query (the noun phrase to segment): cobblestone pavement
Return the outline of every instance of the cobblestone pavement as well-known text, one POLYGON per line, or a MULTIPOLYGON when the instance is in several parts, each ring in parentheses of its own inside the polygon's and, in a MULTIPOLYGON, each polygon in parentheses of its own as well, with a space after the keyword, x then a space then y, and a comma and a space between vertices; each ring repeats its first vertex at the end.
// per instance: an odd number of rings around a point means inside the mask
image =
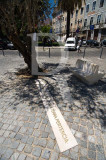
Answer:
MULTIPOLYGON (((4 59, 0 54, 0 69, 5 61, 8 65, 8 67, 5 65, 0 71, 1 75, 0 76, 0 156, 0 160, 65 160, 105 160, 106 142, 105 128, 106 98, 106 79, 105 77, 100 81, 96 84, 90 87, 87 86, 74 77, 70 71, 70 67, 69 63, 59 72, 54 75, 50 77, 42 77, 48 84, 48 88, 52 97, 53 97, 62 113, 71 130, 78 142, 78 146, 75 147, 63 153, 60 153, 59 149, 47 116, 40 96, 39 91, 36 85, 36 80, 32 78, 18 76, 15 74, 18 68, 24 68, 24 63, 22 58, 18 57, 17 52, 16 55, 11 55, 8 60, 8 55, 4 59), (70 101, 70 95, 72 98, 72 104, 70 101), (12 60, 12 63, 9 61, 12 60), (64 92, 61 91, 64 90, 64 92)), ((44 67, 51 71, 57 67, 56 61, 57 57, 54 64, 53 62, 48 64, 46 60, 45 61, 44 67)), ((102 60, 103 67, 105 67, 104 60, 102 60)), ((75 59, 73 58, 72 62, 75 62, 76 57, 75 59)))

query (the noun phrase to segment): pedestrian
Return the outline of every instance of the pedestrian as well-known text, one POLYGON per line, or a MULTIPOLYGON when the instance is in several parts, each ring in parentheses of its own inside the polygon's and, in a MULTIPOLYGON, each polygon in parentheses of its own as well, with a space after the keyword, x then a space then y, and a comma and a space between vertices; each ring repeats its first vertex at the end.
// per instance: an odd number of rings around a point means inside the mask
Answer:
POLYGON ((79 39, 77 49, 78 49, 78 53, 81 52, 81 48, 80 50, 81 44, 81 39, 79 39))

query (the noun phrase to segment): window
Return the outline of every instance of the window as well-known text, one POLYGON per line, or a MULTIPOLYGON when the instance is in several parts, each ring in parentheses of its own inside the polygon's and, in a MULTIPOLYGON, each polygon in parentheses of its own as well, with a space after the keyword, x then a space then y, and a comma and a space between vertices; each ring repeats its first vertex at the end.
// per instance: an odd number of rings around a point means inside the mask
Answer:
POLYGON ((93 17, 91 17, 90 21, 90 25, 93 25, 93 17))
POLYGON ((76 10, 76 18, 78 15, 78 10, 76 10))
POLYGON ((89 12, 89 3, 86 7, 86 12, 89 12))
POLYGON ((100 0, 100 7, 103 7, 104 3, 104 0, 100 0))
POLYGON ((83 13, 83 6, 81 9, 81 16, 83 13))
POLYGON ((101 21, 101 15, 98 15, 97 19, 97 23, 98 25, 101 21))
POLYGON ((65 17, 65 21, 67 21, 67 17, 65 17))
POLYGON ((77 19, 75 19, 75 24, 77 24, 77 19))
POLYGON ((87 19, 85 19, 84 23, 84 27, 88 26, 87 25, 87 19))
POLYGON ((96 6, 96 1, 94 1, 92 6, 92 10, 95 10, 96 6))
POLYGON ((72 24, 71 22, 71 26, 72 28, 72 24))

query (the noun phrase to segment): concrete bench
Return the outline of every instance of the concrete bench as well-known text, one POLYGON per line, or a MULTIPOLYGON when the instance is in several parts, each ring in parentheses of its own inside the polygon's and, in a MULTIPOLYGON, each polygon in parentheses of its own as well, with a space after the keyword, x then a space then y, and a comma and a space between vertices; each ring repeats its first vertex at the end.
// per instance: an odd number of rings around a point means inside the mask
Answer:
POLYGON ((105 75, 104 71, 99 71, 99 66, 89 61, 84 60, 80 59, 78 59, 76 63, 76 67, 71 68, 71 70, 75 76, 82 80, 83 82, 89 85, 91 85, 97 82, 105 75))

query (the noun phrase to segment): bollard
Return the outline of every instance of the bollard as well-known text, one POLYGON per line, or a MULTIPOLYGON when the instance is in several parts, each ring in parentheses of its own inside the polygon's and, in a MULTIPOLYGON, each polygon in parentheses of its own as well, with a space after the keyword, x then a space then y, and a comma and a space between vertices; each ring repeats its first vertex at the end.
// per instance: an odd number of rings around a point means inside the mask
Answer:
POLYGON ((3 56, 5 56, 3 48, 2 50, 3 56))
POLYGON ((19 51, 19 55, 21 58, 21 53, 19 51))
POLYGON ((86 48, 85 46, 84 51, 83 58, 85 58, 85 52, 86 48))
POLYGON ((49 49, 49 59, 50 57, 50 47, 49 49))
POLYGON ((103 52, 103 45, 101 51, 100 55, 100 59, 101 59, 103 52))

